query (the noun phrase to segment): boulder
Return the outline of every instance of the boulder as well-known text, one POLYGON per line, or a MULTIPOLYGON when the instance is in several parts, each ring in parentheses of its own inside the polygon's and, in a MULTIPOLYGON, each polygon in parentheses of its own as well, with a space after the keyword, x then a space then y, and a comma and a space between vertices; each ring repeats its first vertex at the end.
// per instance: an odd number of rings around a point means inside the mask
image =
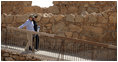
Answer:
POLYGON ((55 5, 58 5, 59 3, 59 1, 53 1, 54 6, 55 5))
MULTIPOLYGON (((25 57, 21 57, 23 56, 19 57, 20 62, 21 61, 24 61, 25 59, 25 57)), ((31 59, 30 58, 30 60, 31 60, 31 59)))
POLYGON ((5 60, 6 61, 14 61, 14 59, 10 57, 6 57, 5 60))
POLYGON ((115 12, 113 13, 109 16, 109 23, 117 23, 117 12, 115 12))
POLYGON ((90 2, 88 3, 90 4, 95 5, 96 1, 92 1, 90 2))
POLYGON ((23 7, 23 9, 22 13, 28 13, 26 14, 35 13, 42 13, 43 11, 43 9, 37 6, 30 6, 28 7, 23 7))
POLYGON ((78 11, 79 16, 83 11, 86 11, 86 8, 82 5, 80 5, 78 11))
POLYGON ((46 25, 47 29, 50 29, 52 26, 52 24, 48 24, 46 25))
POLYGON ((106 18, 102 16, 98 16, 98 22, 103 23, 107 23, 108 22, 108 18, 107 20, 106 18))
POLYGON ((31 6, 27 7, 23 7, 23 13, 33 13, 34 11, 33 7, 29 7, 31 6))
POLYGON ((28 20, 29 16, 30 15, 16 15, 14 18, 17 24, 18 23, 24 23, 28 20))
POLYGON ((77 15, 75 18, 75 22, 83 22, 84 20, 84 19, 81 15, 77 15))
POLYGON ((65 36, 68 38, 71 38, 72 36, 72 32, 65 32, 65 36))
POLYGON ((87 11, 90 13, 94 12, 98 12, 98 8, 94 7, 88 7, 87 11))
POLYGON ((45 26, 50 27, 52 26, 52 24, 48 24, 45 26))
POLYGON ((64 33, 63 32, 59 32, 57 33, 56 34, 56 35, 61 37, 65 37, 64 33))
POLYGON ((64 22, 60 22, 56 24, 51 28, 53 28, 52 31, 56 33, 57 32, 59 32, 63 30, 65 26, 64 22))
POLYGON ((4 23, 12 23, 14 20, 14 16, 12 15, 6 15, 4 19, 4 23))
POLYGON ((40 16, 45 17, 50 17, 55 16, 51 13, 43 13, 41 14, 40 15, 40 16))
POLYGON ((44 17, 41 19, 41 23, 44 24, 48 23, 49 21, 49 17, 44 17))
POLYGON ((9 53, 5 53, 2 55, 6 57, 10 56, 9 53))
POLYGON ((66 7, 62 7, 61 6, 60 11, 62 14, 67 14, 68 11, 66 7))
POLYGON ((103 16, 106 18, 108 18, 109 15, 107 13, 103 13, 103 16))
POLYGON ((50 20, 51 23, 54 23, 55 22, 55 18, 53 17, 51 17, 50 20))
POLYGON ((81 27, 76 25, 70 24, 69 27, 70 31, 72 31, 81 32, 82 30, 82 28, 81 27))
POLYGON ((66 21, 73 22, 74 22, 74 20, 75 16, 71 14, 66 16, 66 21))
POLYGON ((88 16, 88 22, 93 23, 97 22, 97 17, 93 15, 89 15, 91 16, 88 16))
POLYGON ((57 22, 62 20, 64 16, 62 15, 58 15, 56 16, 55 17, 55 21, 57 22))
POLYGON ((76 13, 78 11, 78 7, 73 6, 69 6, 71 7, 68 7, 68 13, 76 13))
POLYGON ((40 21, 42 17, 42 16, 38 14, 38 16, 36 20, 37 22, 41 22, 40 21))
POLYGON ((73 33, 72 38, 77 39, 78 39, 78 33, 73 33))
POLYGON ((84 7, 88 7, 90 5, 88 4, 84 4, 84 7))
POLYGON ((18 61, 20 57, 17 55, 13 55, 12 57, 16 60, 18 61))
POLYGON ((27 55, 26 60, 31 60, 33 58, 30 56, 28 56, 27 55))
POLYGON ((51 13, 58 14, 59 12, 59 8, 56 6, 50 6, 48 9, 49 13, 51 13))
POLYGON ((117 31, 117 24, 113 24, 115 25, 110 25, 109 29, 108 27, 109 31, 115 31, 113 32, 117 31))
POLYGON ((95 33, 99 35, 103 34, 104 31, 103 30, 101 27, 97 27, 89 26, 84 26, 85 31, 90 31, 95 33))
POLYGON ((84 11, 80 14, 84 17, 85 17, 90 14, 86 11, 84 11))

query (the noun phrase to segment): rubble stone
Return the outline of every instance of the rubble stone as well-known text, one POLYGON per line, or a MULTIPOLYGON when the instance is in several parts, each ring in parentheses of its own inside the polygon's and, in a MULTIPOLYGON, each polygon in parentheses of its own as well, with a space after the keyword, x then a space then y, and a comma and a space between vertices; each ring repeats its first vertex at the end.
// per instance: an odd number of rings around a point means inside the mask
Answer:
POLYGON ((6 57, 5 60, 6 61, 14 61, 14 59, 10 57, 6 57))
POLYGON ((58 14, 59 12, 59 10, 57 6, 52 6, 48 8, 48 11, 51 13, 58 14))
POLYGON ((71 38, 72 36, 72 32, 65 32, 65 34, 67 38, 71 38))
POLYGON ((109 18, 109 23, 117 23, 117 13, 115 12, 111 14, 109 18))
POLYGON ((89 17, 89 18, 88 22, 95 23, 93 22, 97 22, 97 20, 96 16, 91 15, 87 17, 89 17))
POLYGON ((98 22, 103 23, 107 23, 108 22, 108 18, 107 20, 106 18, 102 16, 98 16, 98 22))
POLYGON ((63 17, 65 16, 61 15, 57 15, 55 18, 56 22, 63 20, 63 17))
POLYGON ((70 31, 75 32, 76 31, 77 32, 81 32, 82 30, 82 28, 78 26, 71 24, 69 26, 70 31))
POLYGON ((6 57, 7 56, 8 58, 9 54, 10 53, 5 53, 2 55, 6 57))
POLYGON ((74 22, 74 18, 76 18, 72 15, 67 15, 66 17, 66 21, 74 22))
POLYGON ((66 25, 62 22, 58 23, 51 28, 53 28, 53 32, 56 32, 54 33, 62 31, 65 26, 66 25))
POLYGON ((75 22, 83 22, 84 20, 85 19, 81 16, 79 15, 75 17, 75 22))

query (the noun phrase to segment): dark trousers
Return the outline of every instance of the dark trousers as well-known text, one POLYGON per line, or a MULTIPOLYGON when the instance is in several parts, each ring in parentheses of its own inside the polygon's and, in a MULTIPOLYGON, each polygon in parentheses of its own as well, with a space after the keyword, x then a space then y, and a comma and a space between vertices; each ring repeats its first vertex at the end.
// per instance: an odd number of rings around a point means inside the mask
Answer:
POLYGON ((33 35, 33 43, 34 49, 37 49, 35 50, 39 49, 39 37, 36 33, 36 35, 33 35))

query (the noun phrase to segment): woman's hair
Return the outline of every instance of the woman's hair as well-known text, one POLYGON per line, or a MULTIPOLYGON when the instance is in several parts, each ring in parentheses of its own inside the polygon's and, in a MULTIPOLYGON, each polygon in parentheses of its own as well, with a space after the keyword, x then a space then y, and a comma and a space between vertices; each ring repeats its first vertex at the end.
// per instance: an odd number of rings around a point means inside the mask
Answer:
POLYGON ((29 18, 34 18, 34 15, 32 14, 30 14, 29 18))
POLYGON ((37 18, 39 16, 36 14, 34 14, 34 17, 37 18))

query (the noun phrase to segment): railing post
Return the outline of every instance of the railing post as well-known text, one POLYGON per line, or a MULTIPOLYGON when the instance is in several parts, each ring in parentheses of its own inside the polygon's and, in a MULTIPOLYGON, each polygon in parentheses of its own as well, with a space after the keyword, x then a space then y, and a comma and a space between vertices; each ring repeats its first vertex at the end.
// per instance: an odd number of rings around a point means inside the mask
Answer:
POLYGON ((92 60, 95 60, 96 58, 96 49, 97 47, 96 46, 92 46, 92 60))
POLYGON ((64 59, 64 55, 65 49, 64 42, 65 44, 65 39, 62 39, 62 40, 60 48, 59 55, 57 60, 59 61, 60 57, 61 54, 61 59, 65 60, 64 59))
POLYGON ((7 36, 8 38, 8 30, 6 26, 6 34, 5 39, 5 43, 9 41, 6 40, 8 40, 7 36))

